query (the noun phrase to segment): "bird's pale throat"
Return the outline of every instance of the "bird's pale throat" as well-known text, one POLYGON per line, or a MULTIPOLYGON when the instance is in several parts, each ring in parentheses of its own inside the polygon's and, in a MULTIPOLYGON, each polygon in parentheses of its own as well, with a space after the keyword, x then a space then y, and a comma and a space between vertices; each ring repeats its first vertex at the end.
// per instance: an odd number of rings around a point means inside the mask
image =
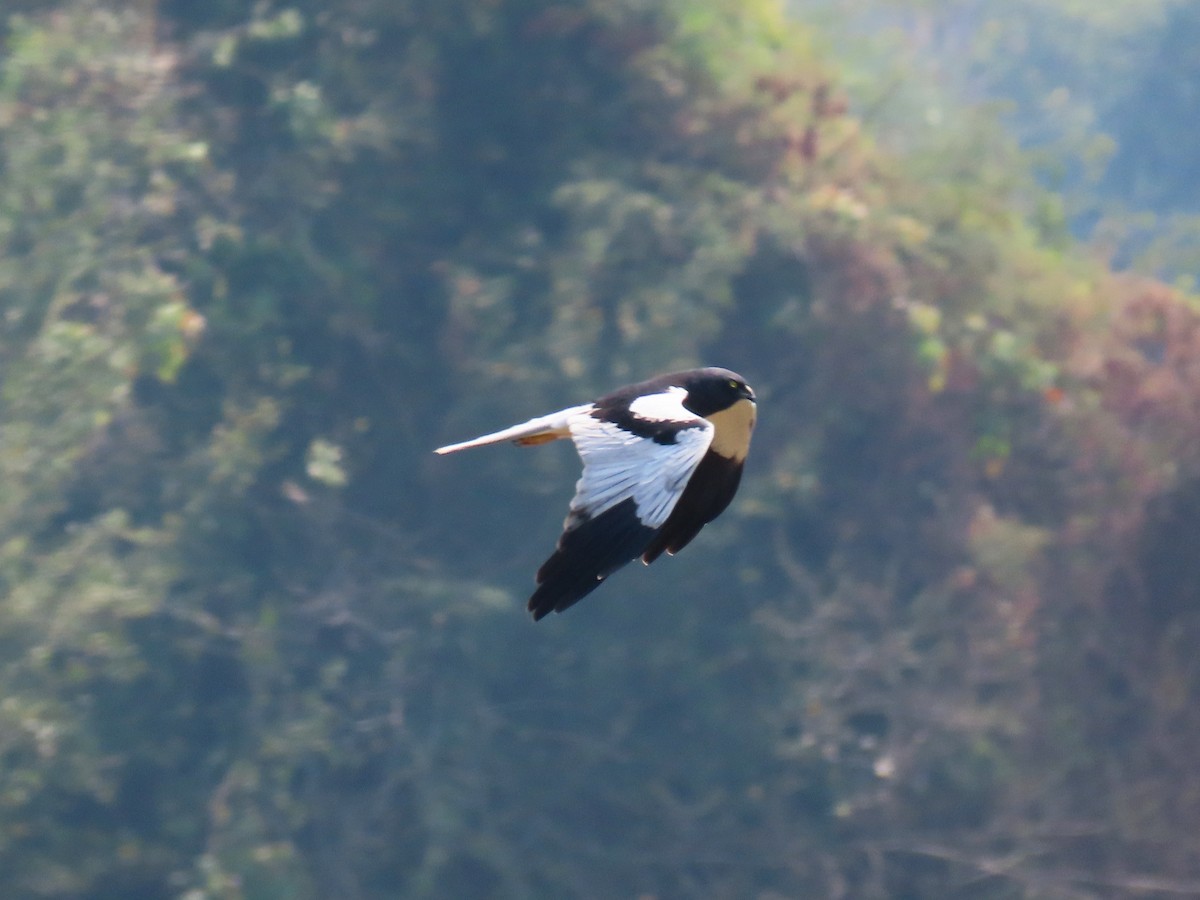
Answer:
POLYGON ((710 450, 722 456, 738 462, 744 461, 748 453, 752 433, 756 418, 756 404, 748 399, 741 399, 726 409, 712 414, 706 417, 714 426, 714 432, 710 450))

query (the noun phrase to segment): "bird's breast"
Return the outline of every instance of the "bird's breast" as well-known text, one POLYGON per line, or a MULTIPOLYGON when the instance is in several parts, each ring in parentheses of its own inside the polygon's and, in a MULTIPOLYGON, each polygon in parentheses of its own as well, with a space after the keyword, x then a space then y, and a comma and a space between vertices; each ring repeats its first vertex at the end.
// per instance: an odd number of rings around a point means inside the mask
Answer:
POLYGON ((740 462, 744 461, 748 453, 752 433, 756 419, 756 404, 747 399, 742 399, 726 409, 712 414, 706 417, 714 426, 713 439, 709 449, 721 456, 740 462))

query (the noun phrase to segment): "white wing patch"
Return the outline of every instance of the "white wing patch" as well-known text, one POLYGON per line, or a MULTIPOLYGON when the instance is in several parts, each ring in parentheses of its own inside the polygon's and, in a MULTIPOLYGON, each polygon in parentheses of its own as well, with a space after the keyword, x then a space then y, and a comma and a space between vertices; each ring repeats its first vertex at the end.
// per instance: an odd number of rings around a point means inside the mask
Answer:
POLYGON ((681 425, 674 444, 664 444, 631 433, 612 423, 587 414, 572 416, 569 422, 571 436, 584 464, 583 474, 577 483, 566 524, 568 530, 583 520, 595 517, 628 498, 633 498, 642 524, 656 529, 665 522, 712 441, 714 428, 708 421, 686 410, 681 403, 687 392, 672 388, 670 392, 636 399, 630 409, 641 418, 677 422, 681 425))
POLYGON ((664 392, 644 395, 636 398, 629 404, 630 413, 641 419, 651 421, 678 421, 682 423, 691 423, 698 418, 681 404, 688 394, 683 387, 671 386, 664 392))

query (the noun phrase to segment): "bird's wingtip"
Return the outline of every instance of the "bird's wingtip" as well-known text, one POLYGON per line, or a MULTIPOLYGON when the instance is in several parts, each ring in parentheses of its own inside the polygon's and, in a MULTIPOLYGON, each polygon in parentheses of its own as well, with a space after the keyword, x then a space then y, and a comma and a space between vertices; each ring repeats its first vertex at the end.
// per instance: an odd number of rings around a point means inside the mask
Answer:
POLYGON ((433 453, 437 455, 446 455, 451 454, 475 445, 474 441, 468 441, 444 446, 434 449, 433 453))

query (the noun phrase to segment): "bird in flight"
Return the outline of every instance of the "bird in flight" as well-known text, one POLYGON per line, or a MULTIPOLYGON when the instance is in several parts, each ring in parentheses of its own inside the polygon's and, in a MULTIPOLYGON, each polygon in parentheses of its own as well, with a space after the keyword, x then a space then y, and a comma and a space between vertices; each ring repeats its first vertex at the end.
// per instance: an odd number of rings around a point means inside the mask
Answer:
POLYGON ((552 611, 562 612, 596 589, 610 575, 639 556, 647 566, 665 552, 673 556, 729 505, 738 487, 756 419, 756 396, 742 377, 727 369, 711 367, 664 375, 614 391, 592 403, 567 408, 497 432, 437 449, 437 455, 508 441, 525 447, 570 437, 582 459, 584 468, 555 550, 539 570, 528 608, 536 622, 552 611))

